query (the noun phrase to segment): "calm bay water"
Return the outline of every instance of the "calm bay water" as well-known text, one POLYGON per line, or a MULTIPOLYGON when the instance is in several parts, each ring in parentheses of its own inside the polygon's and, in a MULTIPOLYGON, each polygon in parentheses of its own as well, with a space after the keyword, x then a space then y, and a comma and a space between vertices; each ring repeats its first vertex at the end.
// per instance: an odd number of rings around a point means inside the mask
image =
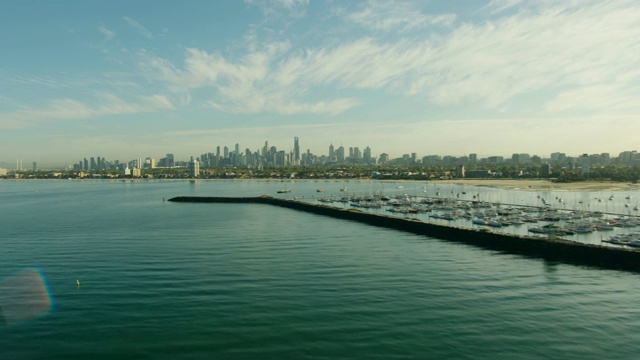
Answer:
MULTIPOLYGON (((0 327, 0 359, 65 359, 76 358, 165 359, 255 358, 266 359, 402 358, 637 359, 640 353, 640 278, 638 274, 559 264, 493 252, 425 237, 258 204, 179 204, 162 201, 178 195, 227 196, 273 195, 285 185, 279 182, 237 181, 1 181, 0 190, 0 281, 32 267, 42 270, 55 303, 51 313, 17 325, 0 327)), ((296 189, 289 196, 313 195, 318 187, 337 194, 340 183, 297 182, 287 185, 296 189)), ((483 197, 536 197, 530 194, 483 189, 483 197)), ((349 183, 366 191, 395 191, 393 185, 349 183)), ((565 195, 590 198, 595 195, 565 195)))

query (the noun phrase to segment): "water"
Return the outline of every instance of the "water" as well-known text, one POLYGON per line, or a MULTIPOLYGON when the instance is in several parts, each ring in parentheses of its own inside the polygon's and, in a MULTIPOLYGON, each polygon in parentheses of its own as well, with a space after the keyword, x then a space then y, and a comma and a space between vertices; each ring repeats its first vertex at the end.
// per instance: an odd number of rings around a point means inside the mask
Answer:
MULTIPOLYGON (((0 281, 28 269, 39 268, 45 276, 55 305, 50 313, 16 325, 0 327, 0 359, 70 359, 75 358, 162 359, 259 358, 264 359, 413 358, 636 359, 640 349, 640 307, 636 306, 640 283, 638 274, 567 265, 499 253, 425 237, 259 204, 181 204, 162 201, 178 195, 229 196, 273 195, 284 186, 279 182, 241 181, 0 181, 0 281)), ((317 187, 337 194, 344 183, 297 182, 288 185, 294 191, 282 197, 313 196, 317 187)), ((369 191, 396 192, 395 186, 352 182, 347 185, 369 191)), ((501 192, 482 189, 492 196, 501 192)))

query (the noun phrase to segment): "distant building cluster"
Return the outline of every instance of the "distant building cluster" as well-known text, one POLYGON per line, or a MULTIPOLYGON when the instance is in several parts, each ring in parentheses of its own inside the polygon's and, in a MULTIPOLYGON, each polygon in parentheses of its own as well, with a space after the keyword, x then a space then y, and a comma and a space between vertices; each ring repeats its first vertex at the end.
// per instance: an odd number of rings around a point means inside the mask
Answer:
POLYGON ((298 137, 295 137, 292 151, 279 150, 276 146, 270 146, 267 140, 263 147, 257 150, 246 149, 242 152, 238 143, 233 149, 217 146, 216 151, 200 155, 199 160, 203 168, 234 167, 238 167, 262 169, 266 167, 301 166, 320 166, 330 164, 348 164, 352 165, 359 164, 371 165, 376 164, 376 160, 371 154, 371 149, 367 146, 363 151, 358 147, 351 147, 348 150, 341 146, 335 149, 332 143, 329 147, 328 154, 324 155, 317 155, 312 153, 308 148, 306 152, 301 152, 299 141, 298 137))
MULTIPOLYGON (((432 154, 419 157, 414 151, 393 159, 386 153, 382 153, 377 156, 373 155, 371 147, 349 147, 329 145, 325 154, 314 154, 308 148, 305 152, 301 151, 299 137, 293 137, 293 150, 287 151, 279 149, 265 141, 264 146, 255 150, 247 148, 243 150, 237 142, 233 148, 216 146, 215 151, 202 154, 198 157, 191 157, 189 161, 176 160, 173 154, 169 153, 158 160, 150 157, 135 159, 127 162, 111 161, 99 156, 82 159, 70 167, 73 171, 94 173, 105 171, 120 171, 123 177, 140 177, 143 169, 168 168, 187 168, 190 176, 197 177, 205 169, 233 168, 262 170, 266 168, 298 166, 302 167, 343 165, 348 166, 360 165, 364 166, 375 165, 439 167, 456 167, 455 177, 488 177, 496 174, 488 170, 480 170, 476 167, 483 165, 491 166, 500 164, 537 165, 541 167, 540 175, 544 177, 550 175, 554 166, 579 169, 583 175, 588 173, 593 166, 613 164, 632 165, 640 164, 640 155, 635 151, 625 151, 612 158, 609 153, 593 154, 586 154, 576 157, 572 157, 560 152, 551 153, 548 158, 522 153, 514 153, 509 159, 502 156, 491 156, 480 158, 474 153, 463 156, 444 156, 432 154), (477 168, 472 170, 466 170, 465 166, 477 168)), ((21 158, 16 161, 16 171, 24 171, 21 158)), ((0 168, 0 175, 6 175, 6 170, 0 168)), ((37 171, 37 163, 33 162, 33 171, 37 171)))

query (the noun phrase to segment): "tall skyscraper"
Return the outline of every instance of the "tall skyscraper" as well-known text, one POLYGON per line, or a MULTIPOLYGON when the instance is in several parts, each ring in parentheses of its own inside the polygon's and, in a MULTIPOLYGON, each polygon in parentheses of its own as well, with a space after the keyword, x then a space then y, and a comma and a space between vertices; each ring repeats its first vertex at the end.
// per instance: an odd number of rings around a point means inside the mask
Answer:
POLYGON ((333 144, 330 144, 329 151, 329 161, 331 162, 335 161, 335 152, 333 144))
POLYGON ((299 140, 297 136, 295 137, 294 138, 294 160, 293 158, 294 165, 299 165, 300 163, 300 153, 299 140))

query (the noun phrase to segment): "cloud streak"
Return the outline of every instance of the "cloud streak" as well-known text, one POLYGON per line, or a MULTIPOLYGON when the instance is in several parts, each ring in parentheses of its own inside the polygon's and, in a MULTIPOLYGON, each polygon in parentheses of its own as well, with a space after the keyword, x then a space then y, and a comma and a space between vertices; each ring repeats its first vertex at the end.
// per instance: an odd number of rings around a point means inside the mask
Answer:
POLYGON ((412 3, 397 1, 387 1, 371 0, 361 5, 358 11, 345 13, 345 18, 349 21, 370 30, 378 30, 389 31, 393 30, 404 31, 414 30, 431 26, 451 26, 456 18, 456 14, 433 15, 425 14, 415 8, 412 3))
POLYGON ((53 121, 87 119, 97 117, 112 115, 123 115, 154 112, 161 110, 167 110, 174 109, 174 105, 166 96, 160 95, 156 95, 140 97, 137 102, 128 102, 119 97, 112 94, 102 94, 95 104, 90 104, 69 98, 52 100, 45 106, 41 108, 27 108, 5 113, 0 113, 0 129, 18 129, 32 126, 37 123, 41 123, 53 121))
POLYGON ((101 33, 109 40, 115 37, 117 34, 113 31, 101 25, 102 26, 98 26, 97 30, 101 33))
POLYGON ((143 36, 148 38, 152 38, 153 34, 147 29, 145 27, 135 20, 129 17, 126 16, 122 18, 128 25, 135 29, 143 36))

